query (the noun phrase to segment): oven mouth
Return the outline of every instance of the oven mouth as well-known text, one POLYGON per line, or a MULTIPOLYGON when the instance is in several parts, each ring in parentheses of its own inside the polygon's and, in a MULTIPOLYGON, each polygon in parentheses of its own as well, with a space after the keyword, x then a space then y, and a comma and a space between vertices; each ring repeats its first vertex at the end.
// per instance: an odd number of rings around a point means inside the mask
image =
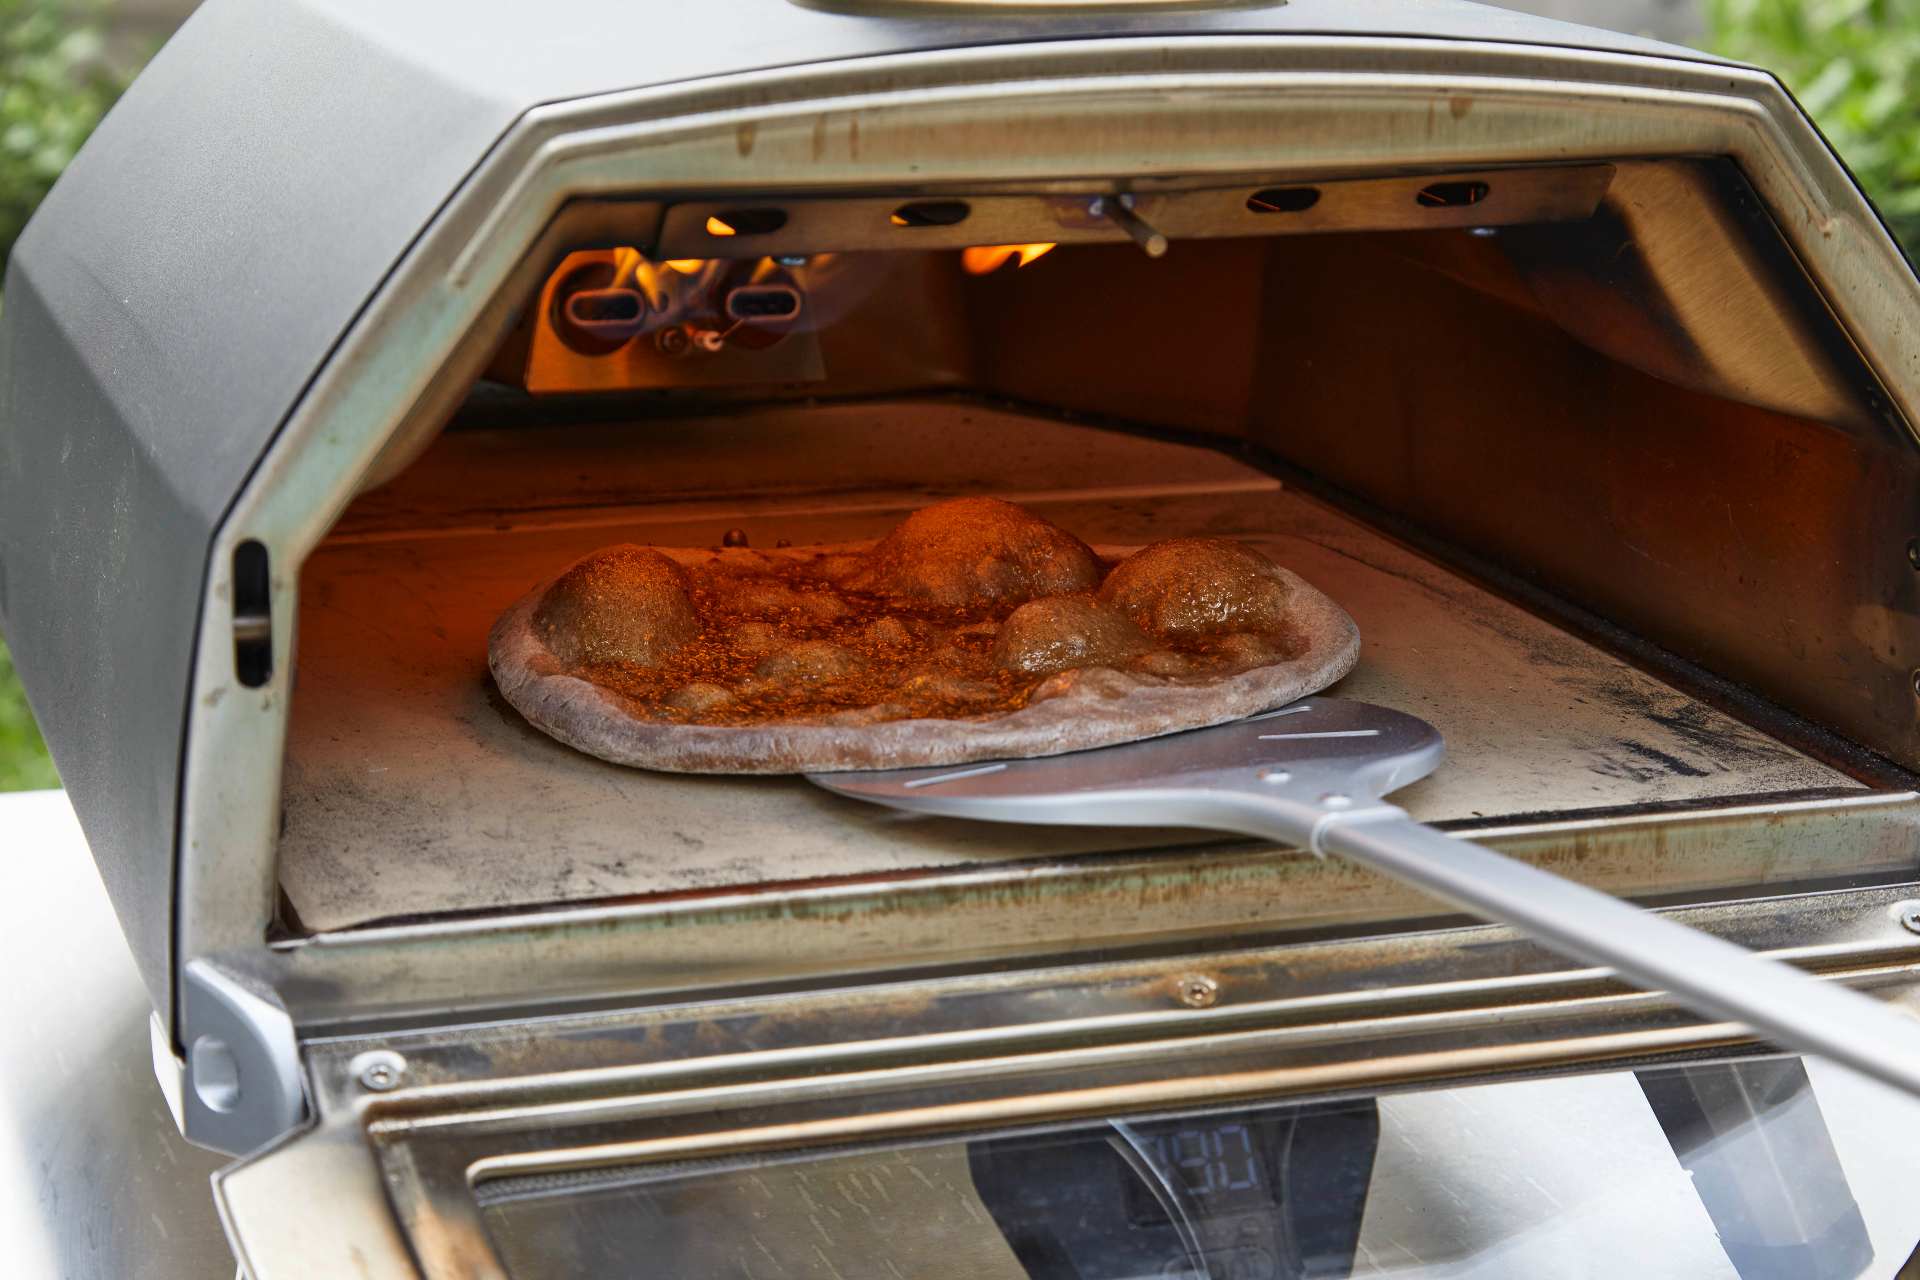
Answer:
MULTIPOLYGON (((400 446, 303 567, 273 952, 315 977, 372 950, 451 944, 447 955, 596 935, 540 978, 553 1001, 603 1000, 688 989, 685 975, 611 973, 610 957, 654 952, 677 921, 703 934, 694 986, 750 991, 827 974, 954 973, 1020 956, 1207 948, 1215 936, 1396 938, 1436 922, 1431 906, 1317 873, 1295 851, 1195 843, 1191 833, 972 832, 859 817, 788 782, 643 775, 576 756, 517 719, 475 664, 492 621, 516 594, 594 547, 624 541, 674 547, 860 544, 933 499, 975 493, 1014 499, 1101 545, 1134 546, 1180 533, 1238 537, 1295 567, 1358 616, 1383 701, 1447 691, 1453 760, 1421 816, 1508 841, 1524 857, 1566 860, 1613 892, 1681 903, 1896 876, 1916 858, 1909 774, 1809 716, 1683 638, 1672 581, 1639 595, 1608 556, 1620 508, 1602 479, 1624 466, 1649 493, 1673 482, 1636 461, 1713 431, 1843 431, 1848 448, 1882 457, 1900 432, 1853 353, 1819 326, 1824 309, 1729 162, 1619 158, 1593 163, 1012 186, 604 198, 571 204, 518 273, 516 316, 448 430, 400 446), (1511 498, 1529 483, 1581 509, 1578 539, 1511 498), (1681 225, 1717 236, 1711 284, 1667 236, 1681 225), (1165 904, 1120 924, 1098 904, 1144 891, 1165 904), (1472 473, 1481 456, 1532 469, 1519 490, 1472 473), (871 919, 890 944, 849 946, 834 920, 871 919), (1520 708, 1518 749, 1488 736, 1498 708, 1520 708), (1475 504, 1449 504, 1417 478, 1436 467, 1475 504), (1604 468, 1566 468, 1567 451, 1599 443, 1604 468), (1445 656, 1386 660, 1414 634, 1445 656), (1724 306, 1728 281, 1745 281, 1752 306, 1724 306), (373 624, 410 615, 433 621, 426 632, 373 624), (1654 422, 1701 424, 1661 439, 1654 422)), ((1625 534, 1655 565, 1704 571, 1675 526, 1625 534)), ((1752 543, 1755 513, 1722 503, 1721 521, 1752 543)), ((457 1000, 456 967, 420 979, 457 1000)), ((294 982, 309 1013, 327 998, 294 982)))

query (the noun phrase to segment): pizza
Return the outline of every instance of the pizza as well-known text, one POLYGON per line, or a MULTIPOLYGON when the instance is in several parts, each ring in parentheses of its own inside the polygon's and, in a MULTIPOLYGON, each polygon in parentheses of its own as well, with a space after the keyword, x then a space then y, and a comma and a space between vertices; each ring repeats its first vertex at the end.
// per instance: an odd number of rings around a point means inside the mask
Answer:
POLYGON ((1287 703, 1339 680, 1358 659, 1358 629, 1338 605, 1252 546, 1221 538, 1177 538, 1137 548, 1095 548, 1033 512, 996 498, 953 499, 918 510, 873 544, 775 549, 612 546, 590 553, 527 594, 498 619, 489 639, 489 666, 505 699, 534 726, 574 748, 619 764, 682 772, 773 773, 909 767, 1063 753, 1224 722, 1287 703))

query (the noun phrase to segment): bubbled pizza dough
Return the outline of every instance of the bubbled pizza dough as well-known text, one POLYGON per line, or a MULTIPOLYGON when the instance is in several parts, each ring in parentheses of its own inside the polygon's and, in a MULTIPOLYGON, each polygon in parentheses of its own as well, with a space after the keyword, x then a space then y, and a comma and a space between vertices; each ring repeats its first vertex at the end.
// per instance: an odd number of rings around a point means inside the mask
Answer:
POLYGON ((999 604, 1016 605, 1039 597, 1091 589, 1099 582, 1100 564, 1093 551, 1075 536, 1015 504, 986 496, 949 500, 913 513, 871 549, 867 565, 851 579, 854 587, 912 604, 963 610, 999 604))
POLYGON ((1140 550, 1116 567, 1100 587, 1100 599, 1115 606, 1145 630, 1167 641, 1270 631, 1285 614, 1291 588, 1270 559, 1243 544, 1218 538, 1179 538, 1156 543, 1140 550))
POLYGON ((1147 652, 1155 646, 1147 636, 1125 613, 1086 594, 1053 596, 1028 602, 1015 609, 997 629, 992 656, 997 667, 1041 675, 1081 667, 1118 665, 1147 652))

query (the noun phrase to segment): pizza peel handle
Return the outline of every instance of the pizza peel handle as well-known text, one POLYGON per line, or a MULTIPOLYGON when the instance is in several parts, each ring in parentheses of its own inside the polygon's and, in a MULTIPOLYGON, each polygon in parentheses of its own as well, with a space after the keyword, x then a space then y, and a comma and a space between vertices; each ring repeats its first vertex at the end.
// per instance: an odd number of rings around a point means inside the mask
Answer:
POLYGON ((1817 1054, 1920 1096, 1920 1024, 1889 1006, 1599 892, 1418 823, 1379 798, 1432 772, 1444 751, 1438 730, 1413 716, 1364 703, 1316 696, 1249 720, 1120 746, 1051 757, 958 767, 810 775, 810 781, 836 793, 907 810, 996 821, 1077 825, 1190 826, 1249 834, 1354 859, 1483 918, 1519 928, 1561 953, 1608 968, 1638 986, 1664 991, 1703 1015, 1745 1023, 1761 1037, 1795 1051, 1817 1054))

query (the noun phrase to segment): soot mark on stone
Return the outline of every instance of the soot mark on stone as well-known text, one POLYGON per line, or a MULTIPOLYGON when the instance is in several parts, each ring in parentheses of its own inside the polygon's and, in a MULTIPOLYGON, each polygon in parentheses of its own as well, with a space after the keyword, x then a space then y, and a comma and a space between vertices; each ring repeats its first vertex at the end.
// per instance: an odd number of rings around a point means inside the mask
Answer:
POLYGON ((1622 777, 1638 782, 1654 781, 1664 776, 1700 778, 1712 776, 1712 772, 1664 751, 1630 739, 1616 738, 1614 743, 1626 756, 1602 752, 1597 763, 1589 766, 1592 772, 1611 777, 1622 777))

